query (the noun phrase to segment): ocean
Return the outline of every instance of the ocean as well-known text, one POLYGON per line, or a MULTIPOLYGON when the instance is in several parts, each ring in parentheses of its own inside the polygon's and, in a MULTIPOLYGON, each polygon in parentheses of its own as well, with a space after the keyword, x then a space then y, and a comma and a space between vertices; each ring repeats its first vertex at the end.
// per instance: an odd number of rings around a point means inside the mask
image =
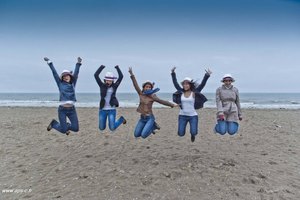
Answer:
MULTIPOLYGON (((242 108, 269 109, 300 109, 300 93, 240 93, 240 99, 242 108)), ((15 106, 22 107, 57 107, 59 104, 58 99, 60 94, 56 93, 0 93, 0 106, 3 107, 15 106)), ((99 93, 76 93, 77 98, 76 107, 98 107, 100 97, 99 93)), ((120 107, 137 107, 139 100, 137 93, 118 93, 117 96, 120 103, 120 107)), ((215 93, 204 93, 208 100, 205 104, 205 107, 210 108, 215 108, 215 93)), ((159 98, 171 101, 172 99, 172 93, 157 93, 159 98)), ((156 107, 164 107, 157 103, 153 105, 156 107)))

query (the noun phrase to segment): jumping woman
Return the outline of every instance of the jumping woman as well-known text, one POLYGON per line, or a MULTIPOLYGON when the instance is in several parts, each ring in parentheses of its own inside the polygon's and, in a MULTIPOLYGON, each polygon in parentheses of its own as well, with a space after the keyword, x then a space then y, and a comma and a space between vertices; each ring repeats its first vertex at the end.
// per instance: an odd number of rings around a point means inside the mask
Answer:
POLYGON ((223 85, 216 90, 216 94, 217 116, 217 123, 215 127, 215 131, 223 136, 227 131, 229 135, 233 135, 238 132, 239 123, 238 125, 238 120, 242 120, 242 115, 239 97, 239 92, 237 88, 232 85, 232 81, 233 83, 235 81, 231 74, 225 74, 222 79, 223 85))
POLYGON ((106 73, 104 79, 104 83, 99 77, 99 76, 102 71, 105 67, 104 65, 101 65, 97 70, 94 75, 95 78, 100 88, 100 94, 101 98, 99 106, 99 129, 103 131, 106 127, 106 122, 108 117, 108 119, 109 129, 112 131, 116 130, 121 124, 126 124, 126 120, 122 115, 116 122, 116 109, 119 105, 119 103, 116 97, 117 88, 118 88, 123 78, 123 75, 118 65, 116 66, 115 67, 118 73, 118 78, 115 77, 112 72, 108 72, 106 73), (115 79, 117 79, 116 81, 115 83, 115 79))
POLYGON ((142 84, 142 91, 140 88, 133 73, 131 66, 129 69, 130 76, 132 80, 134 87, 137 92, 139 96, 140 101, 138 106, 137 111, 141 114, 140 119, 137 124, 135 130, 134 135, 136 138, 141 137, 145 139, 146 138, 147 138, 152 132, 153 134, 155 129, 159 129, 155 122, 155 118, 152 111, 152 106, 154 102, 157 102, 164 105, 168 106, 172 108, 177 105, 175 105, 167 101, 159 99, 156 95, 155 93, 159 90, 158 88, 154 89, 154 85, 155 84, 150 81, 146 81, 146 82, 142 84))
POLYGON ((58 113, 59 123, 54 118, 48 126, 47 129, 49 131, 53 128, 58 131, 64 134, 69 135, 71 131, 78 132, 79 128, 78 119, 75 107, 76 98, 75 93, 75 87, 77 82, 79 71, 81 65, 82 59, 78 57, 74 72, 67 70, 63 70, 60 76, 58 74, 52 63, 46 56, 44 59, 48 64, 52 72, 57 85, 59 90, 60 96, 59 98, 60 104, 58 108, 58 113), (69 119, 70 123, 67 122, 67 118, 69 119))
POLYGON ((191 78, 187 77, 182 81, 180 86, 177 80, 175 71, 176 67, 174 67, 171 71, 172 80, 174 85, 177 90, 173 95, 173 101, 180 106, 180 110, 178 120, 178 135, 182 137, 185 133, 187 124, 188 122, 190 125, 191 142, 195 142, 195 137, 198 133, 198 115, 195 109, 200 109, 207 100, 204 95, 200 93, 206 84, 206 83, 212 72, 208 68, 201 83, 197 87, 191 78))

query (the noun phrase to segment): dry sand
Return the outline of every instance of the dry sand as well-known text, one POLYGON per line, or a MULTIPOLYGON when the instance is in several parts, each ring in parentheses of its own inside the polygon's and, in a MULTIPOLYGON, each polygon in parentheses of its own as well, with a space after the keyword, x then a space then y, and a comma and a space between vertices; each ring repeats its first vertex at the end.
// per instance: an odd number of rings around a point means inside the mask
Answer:
POLYGON ((160 131, 146 139, 135 139, 132 134, 139 116, 134 109, 118 109, 118 114, 124 115, 129 122, 113 133, 107 130, 101 133, 98 129, 98 108, 77 108, 80 122, 80 132, 68 136, 60 134, 54 130, 47 132, 46 127, 52 118, 57 116, 57 108, 17 108, 1 107, 0 124, 1 130, 0 161, 0 199, 135 199, 168 199, 172 200, 191 199, 224 199, 228 200, 239 199, 281 199, 300 200, 300 110, 244 110, 244 119, 241 123, 240 132, 234 136, 223 136, 215 134, 212 130, 215 122, 213 109, 200 109, 199 134, 196 139, 195 143, 191 143, 189 131, 183 139, 176 135, 178 109, 155 109, 156 118, 161 127, 160 131))

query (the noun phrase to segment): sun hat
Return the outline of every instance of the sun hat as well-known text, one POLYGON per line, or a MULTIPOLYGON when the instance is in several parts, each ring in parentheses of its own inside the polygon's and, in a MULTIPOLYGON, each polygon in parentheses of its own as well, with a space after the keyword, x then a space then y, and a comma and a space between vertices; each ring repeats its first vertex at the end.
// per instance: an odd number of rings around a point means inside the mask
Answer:
POLYGON ((229 78, 232 80, 233 83, 235 80, 231 74, 225 74, 222 79, 221 82, 224 82, 224 79, 229 78))
POLYGON ((154 87, 155 83, 150 81, 151 80, 147 80, 142 84, 142 88, 146 87, 144 86, 148 84, 151 85, 152 89, 154 87))
POLYGON ((189 77, 185 77, 181 83, 182 86, 185 81, 186 81, 190 83, 194 82, 193 81, 193 79, 189 77))
POLYGON ((107 72, 105 75, 104 80, 112 80, 112 82, 115 78, 116 80, 116 78, 112 72, 107 72))
POLYGON ((61 81, 63 77, 64 76, 68 75, 72 78, 73 78, 72 71, 67 70, 63 70, 60 76, 61 81))

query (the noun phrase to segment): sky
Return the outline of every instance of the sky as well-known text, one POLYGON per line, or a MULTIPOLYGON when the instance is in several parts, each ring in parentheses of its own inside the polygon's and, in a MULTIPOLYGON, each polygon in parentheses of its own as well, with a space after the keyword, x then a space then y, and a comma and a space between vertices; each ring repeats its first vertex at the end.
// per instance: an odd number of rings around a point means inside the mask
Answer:
POLYGON ((101 64, 107 66, 99 77, 104 78, 105 72, 110 71, 116 74, 115 65, 119 65, 124 75, 123 81, 119 88, 118 92, 134 92, 128 71, 128 67, 133 67, 133 71, 139 83, 149 80, 153 80, 162 92, 175 92, 171 79, 170 73, 171 67, 176 66, 177 77, 180 81, 185 77, 196 79, 202 78, 207 67, 213 72, 203 92, 214 92, 221 84, 220 80, 224 74, 231 73, 237 81, 233 84, 242 92, 300 92, 300 1, 290 0, 134 0, 0 0, 0 92, 58 92, 57 88, 48 65, 42 60, 46 56, 50 58, 59 73, 65 69, 73 70, 79 55, 83 60, 76 88, 76 92, 99 92, 99 88, 94 78, 94 73, 101 64))

